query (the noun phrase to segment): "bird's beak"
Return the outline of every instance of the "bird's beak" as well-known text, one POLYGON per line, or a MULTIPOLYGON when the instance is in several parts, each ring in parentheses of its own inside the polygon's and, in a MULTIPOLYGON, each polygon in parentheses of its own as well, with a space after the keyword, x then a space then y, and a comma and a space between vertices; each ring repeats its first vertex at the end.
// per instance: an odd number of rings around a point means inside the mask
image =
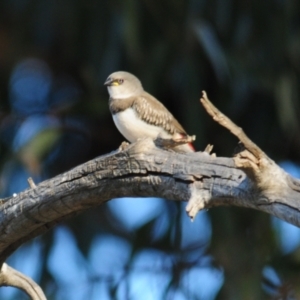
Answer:
POLYGON ((104 84, 106 86, 115 86, 119 85, 118 81, 113 79, 109 77, 109 79, 108 77, 104 84))
POLYGON ((112 82, 112 80, 109 76, 104 83, 105 86, 110 86, 112 82))

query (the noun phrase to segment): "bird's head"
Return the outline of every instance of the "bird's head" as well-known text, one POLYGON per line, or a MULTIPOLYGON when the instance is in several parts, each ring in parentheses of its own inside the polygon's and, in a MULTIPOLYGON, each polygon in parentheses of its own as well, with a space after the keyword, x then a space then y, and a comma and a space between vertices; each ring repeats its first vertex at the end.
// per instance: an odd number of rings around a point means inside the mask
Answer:
POLYGON ((110 74, 104 84, 108 89, 109 94, 111 98, 118 99, 126 98, 139 95, 143 90, 143 89, 142 85, 139 79, 132 74, 127 72, 121 71, 120 71, 110 74))

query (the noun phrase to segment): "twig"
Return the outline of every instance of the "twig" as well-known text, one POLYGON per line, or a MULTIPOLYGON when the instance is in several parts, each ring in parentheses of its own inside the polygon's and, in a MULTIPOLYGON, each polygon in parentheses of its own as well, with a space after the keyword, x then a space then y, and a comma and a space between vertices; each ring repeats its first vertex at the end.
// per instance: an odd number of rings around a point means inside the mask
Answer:
POLYGON ((21 273, 9 266, 5 263, 3 263, 0 274, 0 286, 12 286, 20 289, 27 293, 29 297, 33 300, 47 300, 42 290, 37 283, 36 283, 30 278, 21 273))
POLYGON ((217 122, 228 130, 239 139, 243 146, 240 150, 233 158, 236 167, 242 169, 254 182, 259 189, 267 194, 279 192, 287 185, 287 180, 288 174, 286 173, 253 142, 249 139, 242 129, 234 123, 226 116, 217 109, 209 100, 205 91, 203 91, 202 99, 199 99, 209 115, 217 122))
POLYGON ((202 97, 200 100, 202 104, 206 110, 209 115, 212 116, 213 120, 219 123, 219 124, 227 129, 240 140, 247 150, 255 156, 255 158, 259 160, 260 158, 265 157, 266 157, 265 153, 254 143, 250 140, 244 132, 242 128, 239 127, 234 123, 226 116, 217 109, 209 100, 205 91, 203 91, 202 97))
POLYGON ((29 177, 27 180, 29 184, 29 185, 32 189, 35 188, 36 188, 36 186, 32 178, 33 177, 29 177))

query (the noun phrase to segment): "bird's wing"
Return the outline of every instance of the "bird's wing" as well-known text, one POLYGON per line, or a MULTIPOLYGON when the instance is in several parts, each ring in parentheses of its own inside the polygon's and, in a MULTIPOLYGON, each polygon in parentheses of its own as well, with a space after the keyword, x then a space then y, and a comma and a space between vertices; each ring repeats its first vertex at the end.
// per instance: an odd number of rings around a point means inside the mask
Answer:
POLYGON ((134 108, 135 108, 143 120, 149 123, 154 125, 159 126, 172 135, 175 133, 178 133, 184 135, 188 135, 183 128, 170 112, 168 111, 166 107, 155 98, 147 92, 143 92, 142 94, 137 97, 133 103, 134 108))

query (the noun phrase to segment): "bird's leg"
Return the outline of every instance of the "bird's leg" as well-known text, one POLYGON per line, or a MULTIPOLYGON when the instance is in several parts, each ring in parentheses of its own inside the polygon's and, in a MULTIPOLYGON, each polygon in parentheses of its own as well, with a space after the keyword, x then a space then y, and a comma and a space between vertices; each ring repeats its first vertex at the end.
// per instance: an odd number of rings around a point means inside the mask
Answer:
POLYGON ((118 149, 120 152, 127 149, 128 148, 130 144, 128 142, 124 141, 123 141, 119 147, 118 149))

